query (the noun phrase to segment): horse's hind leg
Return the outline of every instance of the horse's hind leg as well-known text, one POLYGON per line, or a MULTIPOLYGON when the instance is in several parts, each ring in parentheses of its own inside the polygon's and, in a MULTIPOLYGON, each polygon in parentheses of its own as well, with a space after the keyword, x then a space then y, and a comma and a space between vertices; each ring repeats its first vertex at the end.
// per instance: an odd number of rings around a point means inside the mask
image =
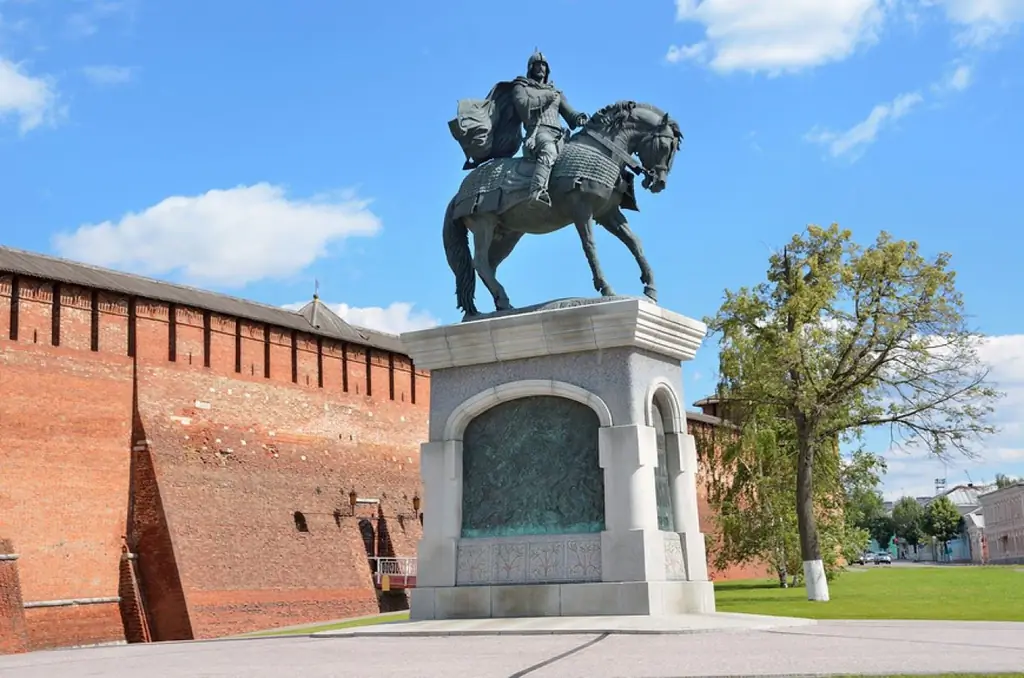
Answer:
POLYGON ((617 206, 596 218, 597 222, 627 247, 634 257, 641 271, 641 281, 644 285, 644 295, 653 301, 657 303, 657 293, 655 285, 653 272, 645 256, 639 237, 633 233, 629 227, 627 220, 617 206))
POLYGON ((469 229, 473 232, 474 248, 473 264, 476 272, 493 297, 496 310, 504 310, 512 308, 504 287, 497 281, 491 261, 491 249, 495 239, 495 232, 498 226, 497 218, 490 215, 475 215, 467 220, 469 229))
POLYGON ((523 233, 510 231, 504 228, 500 228, 496 233, 495 237, 492 244, 489 256, 489 260, 492 270, 496 274, 497 269, 500 265, 511 253, 524 234, 523 233))

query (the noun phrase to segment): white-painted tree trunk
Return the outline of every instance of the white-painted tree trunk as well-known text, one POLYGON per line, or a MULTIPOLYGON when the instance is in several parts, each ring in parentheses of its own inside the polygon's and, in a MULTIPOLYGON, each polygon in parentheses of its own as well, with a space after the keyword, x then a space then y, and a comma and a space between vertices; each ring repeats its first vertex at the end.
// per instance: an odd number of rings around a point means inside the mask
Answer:
POLYGON ((817 560, 803 561, 803 569, 808 601, 826 602, 829 601, 829 587, 825 572, 823 561, 819 559, 817 560))

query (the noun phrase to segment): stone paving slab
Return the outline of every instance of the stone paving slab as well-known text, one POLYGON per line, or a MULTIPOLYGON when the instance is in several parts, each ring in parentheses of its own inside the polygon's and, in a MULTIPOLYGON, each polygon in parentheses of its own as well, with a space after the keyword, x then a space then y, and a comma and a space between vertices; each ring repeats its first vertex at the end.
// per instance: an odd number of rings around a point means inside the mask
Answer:
POLYGON ((881 675, 894 673, 1007 672, 1024 669, 1024 624, 977 622, 820 622, 814 625, 763 630, 671 635, 618 634, 443 637, 297 637, 204 642, 163 643, 42 652, 0 657, 0 678, 139 678, 146 675, 164 678, 387 678, 450 678, 463 675, 478 678, 677 678, 685 676, 819 676, 841 674, 881 675))
POLYGON ((311 634, 314 638, 341 637, 377 637, 386 636, 419 637, 501 635, 584 635, 617 634, 652 635, 700 633, 719 631, 744 631, 816 625, 816 620, 800 618, 731 613, 663 616, 612 616, 463 619, 457 620, 404 621, 370 626, 324 631, 311 634))

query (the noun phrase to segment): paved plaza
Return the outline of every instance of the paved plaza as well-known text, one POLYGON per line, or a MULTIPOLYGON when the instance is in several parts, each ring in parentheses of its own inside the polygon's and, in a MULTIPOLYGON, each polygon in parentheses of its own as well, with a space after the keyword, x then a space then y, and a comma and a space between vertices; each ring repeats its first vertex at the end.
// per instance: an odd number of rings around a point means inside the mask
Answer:
POLYGON ((754 630, 715 630, 691 633, 653 635, 632 633, 516 635, 479 635, 436 637, 371 636, 297 637, 137 645, 55 651, 0 657, 0 678, 59 678, 159 676, 163 678, 276 678, 298 676, 305 678, 355 678, 400 676, 414 678, 469 676, 476 678, 599 678, 606 677, 665 678, 679 676, 794 675, 968 672, 1005 672, 1024 669, 1024 624, 985 622, 822 621, 813 625, 754 630))

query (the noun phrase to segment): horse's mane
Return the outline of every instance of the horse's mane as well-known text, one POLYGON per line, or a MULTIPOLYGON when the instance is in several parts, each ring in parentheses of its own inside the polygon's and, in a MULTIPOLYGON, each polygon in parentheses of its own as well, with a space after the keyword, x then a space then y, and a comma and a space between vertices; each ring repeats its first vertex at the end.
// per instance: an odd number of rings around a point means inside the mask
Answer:
MULTIPOLYGON (((647 110, 659 118, 665 117, 666 113, 661 109, 651 104, 627 100, 621 100, 606 106, 597 111, 587 124, 586 128, 600 128, 612 132, 618 132, 635 109, 647 110)), ((678 139, 683 137, 677 122, 669 117, 669 125, 678 139)))

